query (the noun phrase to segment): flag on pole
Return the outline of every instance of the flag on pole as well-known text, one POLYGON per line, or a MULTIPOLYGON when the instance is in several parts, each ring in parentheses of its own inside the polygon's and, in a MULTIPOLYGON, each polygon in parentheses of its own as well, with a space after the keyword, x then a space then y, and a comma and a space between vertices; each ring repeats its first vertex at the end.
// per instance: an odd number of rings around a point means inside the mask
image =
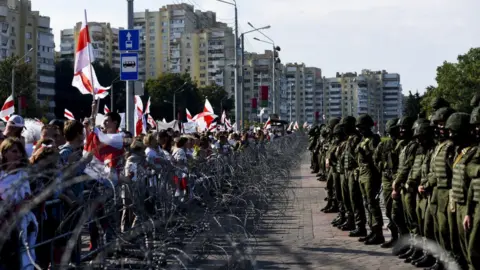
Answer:
POLYGON ((145 132, 146 134, 146 129, 144 129, 145 126, 143 122, 144 122, 144 119, 143 114, 144 116, 143 107, 143 103, 140 96, 139 95, 135 95, 135 101, 134 99, 135 105, 135 113, 134 117, 135 121, 135 136, 137 136, 145 132))
POLYGON ((75 118, 72 112, 71 112, 65 108, 64 111, 64 117, 68 119, 69 120, 75 120, 75 118))
POLYGON ((90 37, 86 14, 85 10, 85 17, 78 36, 78 40, 75 52, 74 75, 72 83, 72 86, 76 87, 82 94, 89 94, 94 95, 94 99, 103 98, 107 96, 109 87, 104 87, 99 84, 92 62, 94 62, 93 55, 93 48, 90 37))
POLYGON ((15 112, 14 101, 13 97, 11 94, 5 101, 0 111, 0 120, 1 118, 4 122, 8 122, 9 117, 15 112))
POLYGON ((263 129, 266 130, 271 128, 271 123, 270 116, 265 123, 263 129))
POLYGON ((186 114, 187 122, 194 122, 191 114, 187 108, 186 110, 186 114))
POLYGON ((109 113, 110 111, 107 105, 105 105, 104 108, 104 113, 105 115, 109 113))

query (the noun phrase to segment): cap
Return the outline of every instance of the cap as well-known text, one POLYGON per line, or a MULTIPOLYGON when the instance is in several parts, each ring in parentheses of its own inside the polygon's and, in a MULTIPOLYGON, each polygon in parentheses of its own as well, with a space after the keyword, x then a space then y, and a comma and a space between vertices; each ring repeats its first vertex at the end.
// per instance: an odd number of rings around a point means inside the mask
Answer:
POLYGON ((7 126, 11 126, 20 128, 24 128, 25 127, 25 123, 24 118, 18 115, 13 115, 8 119, 7 126))

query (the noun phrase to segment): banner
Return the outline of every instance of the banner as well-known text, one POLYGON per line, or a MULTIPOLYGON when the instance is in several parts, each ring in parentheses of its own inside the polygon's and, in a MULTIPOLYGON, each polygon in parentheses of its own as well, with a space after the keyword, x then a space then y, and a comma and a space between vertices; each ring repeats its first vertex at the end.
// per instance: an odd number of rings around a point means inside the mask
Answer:
POLYGON ((252 113, 257 113, 257 98, 252 98, 251 101, 251 105, 252 113))
POLYGON ((197 132, 197 126, 195 122, 185 122, 187 123, 183 123, 183 127, 184 131, 185 134, 189 134, 197 132))
POLYGON ((261 102, 260 106, 266 108, 264 107, 268 107, 268 95, 269 87, 267 86, 260 86, 260 98, 261 102))

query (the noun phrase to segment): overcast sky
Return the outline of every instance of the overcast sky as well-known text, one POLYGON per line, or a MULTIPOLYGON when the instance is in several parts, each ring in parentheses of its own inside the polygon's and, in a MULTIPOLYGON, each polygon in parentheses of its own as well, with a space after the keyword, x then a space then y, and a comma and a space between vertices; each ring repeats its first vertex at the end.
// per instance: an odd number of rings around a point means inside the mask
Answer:
MULTIPOLYGON (((410 90, 423 92, 426 86, 435 84, 436 68, 444 61, 456 61, 456 55, 466 53, 469 48, 480 45, 480 18, 478 14, 480 7, 480 0, 336 0, 238 0, 239 28, 241 32, 250 30, 247 21, 257 27, 272 25, 265 33, 282 49, 280 56, 283 62, 297 62, 321 68, 324 76, 335 76, 336 72, 360 71, 364 69, 383 70, 400 73, 405 94, 410 90)), ((75 23, 83 19, 83 10, 87 9, 89 21, 110 22, 113 27, 127 27, 127 2, 123 0, 76 0, 72 1, 32 0, 33 10, 39 10, 42 15, 50 16, 58 48, 61 29, 73 27, 75 23)), ((212 0, 171 0, 167 1, 135 0, 135 11, 141 11, 145 9, 155 10, 166 4, 185 3, 194 5, 196 9, 216 11, 218 20, 234 25, 234 7, 212 0)), ((269 49, 269 45, 252 40, 258 35, 250 34, 245 46, 248 51, 261 52, 265 49, 269 49)))

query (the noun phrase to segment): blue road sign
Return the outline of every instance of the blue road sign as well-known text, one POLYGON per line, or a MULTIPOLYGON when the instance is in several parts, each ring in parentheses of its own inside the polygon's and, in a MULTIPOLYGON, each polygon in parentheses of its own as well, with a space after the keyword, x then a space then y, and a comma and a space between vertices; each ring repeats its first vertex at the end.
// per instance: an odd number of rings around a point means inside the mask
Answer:
POLYGON ((138 53, 122 53, 120 59, 121 64, 120 79, 123 81, 134 81, 138 80, 138 53))
POLYGON ((140 49, 140 30, 136 29, 128 29, 126 30, 120 30, 119 33, 119 50, 122 51, 139 51, 140 49))

